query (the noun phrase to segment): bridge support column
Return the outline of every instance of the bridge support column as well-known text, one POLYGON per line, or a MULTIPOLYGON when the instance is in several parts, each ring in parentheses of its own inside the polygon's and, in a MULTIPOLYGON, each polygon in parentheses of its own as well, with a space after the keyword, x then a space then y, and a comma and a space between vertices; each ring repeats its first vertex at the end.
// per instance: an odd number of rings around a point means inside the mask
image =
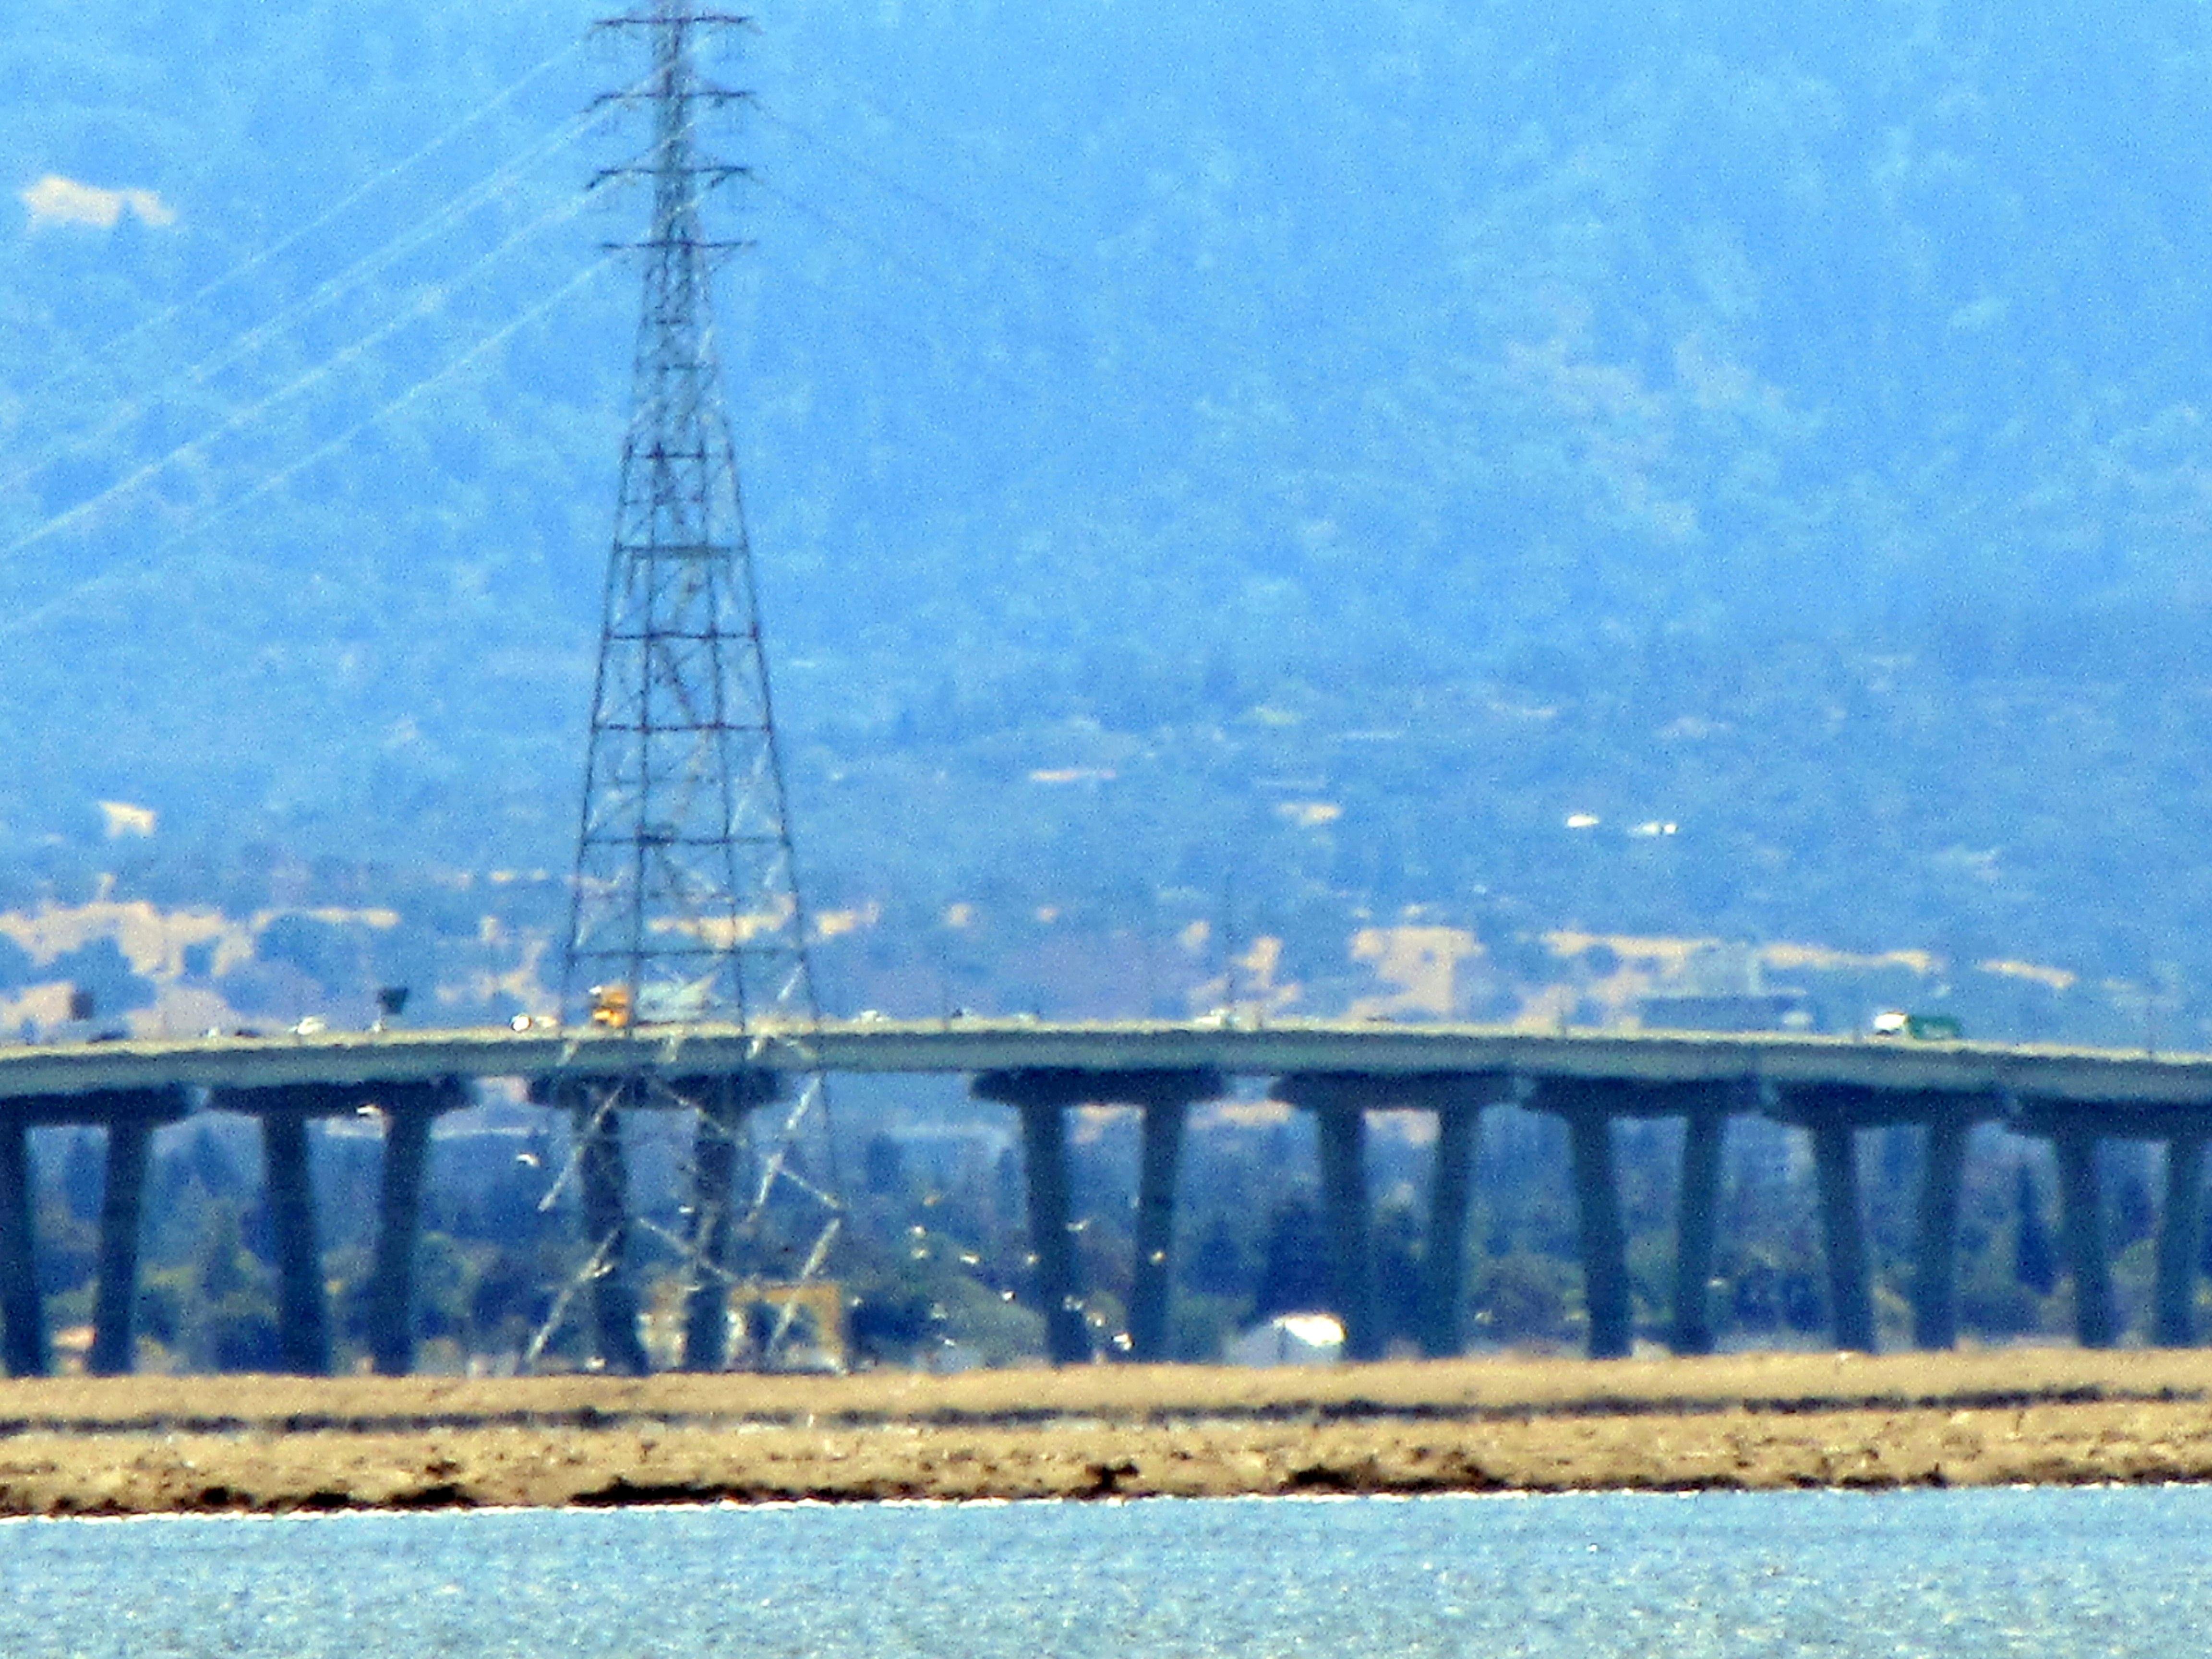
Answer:
POLYGON ((626 1170, 622 1141, 622 1108, 629 1096, 626 1084, 588 1085, 585 1100, 574 1109, 574 1132, 578 1139, 578 1172, 582 1227, 592 1273, 588 1294, 596 1353, 607 1370, 623 1375, 644 1376, 650 1369, 639 1327, 639 1309, 629 1272, 626 1170))
POLYGON ((1869 1262, 1861 1199, 1855 1127, 1850 1122, 1830 1121, 1816 1123, 1812 1128, 1824 1242, 1828 1270, 1832 1340, 1838 1349, 1873 1352, 1876 1346, 1869 1262))
POLYGON ((1316 1111, 1318 1150, 1337 1311, 1345 1326, 1345 1358, 1357 1362, 1380 1358, 1382 1348, 1375 1317, 1369 1200, 1365 1170, 1365 1112, 1358 1103, 1334 1103, 1316 1111))
POLYGON ((36 1270, 33 1195, 27 1123, 19 1116, 0 1122, 0 1345, 4 1345, 5 1368, 10 1376, 44 1376, 51 1369, 50 1351, 36 1270))
POLYGON ((1632 1352, 1632 1304, 1626 1261, 1626 1237, 1618 1189, 1612 1119, 1601 1112, 1577 1112, 1567 1115, 1588 1322, 1587 1352, 1591 1358, 1624 1358, 1632 1352))
POLYGON ((1949 1346, 1956 1335, 1956 1244, 1962 1161, 1972 1125, 2004 1109, 1995 1092, 1982 1089, 1881 1088, 1864 1085, 1809 1083, 1783 1085, 1770 1096, 1769 1112, 1809 1130, 1814 1146, 1828 1270, 1833 1340, 1838 1348, 1874 1352, 1876 1341, 1871 1275, 1857 1162, 1856 1133, 1863 1128, 1912 1124, 1925 1130, 1911 1293, 1915 1342, 1923 1346, 1949 1346))
POLYGON ((1531 1109, 1561 1117, 1567 1124, 1577 1194, 1579 1242, 1589 1321, 1588 1351, 1592 1358, 1621 1358, 1634 1352, 1634 1292, 1626 1266, 1626 1235, 1619 1190, 1613 1126, 1615 1120, 1680 1117, 1684 1120, 1670 1345, 1679 1354, 1706 1354, 1713 1346, 1709 1290, 1715 1250, 1719 1181, 1728 1116, 1741 1103, 1742 1084, 1732 1081, 1653 1081, 1547 1078, 1535 1080, 1526 1101, 1531 1109))
POLYGON ((2113 1346, 2118 1336, 2103 1203, 2099 1139, 2087 1131, 2067 1126, 2053 1137, 2059 1170, 2062 1203, 2062 1231, 2074 1290, 2077 1341, 2085 1348, 2100 1349, 2113 1346))
POLYGON ((370 1285, 369 1331, 372 1364, 380 1376, 404 1376, 412 1370, 415 1351, 416 1270, 422 1190, 434 1114, 431 1109, 415 1109, 396 1098, 387 1101, 378 1224, 370 1285))
POLYGON ((127 1375, 134 1369, 143 1191, 154 1125, 145 1118, 120 1116, 107 1125, 92 1345, 88 1356, 88 1370, 94 1376, 127 1375))
POLYGON ((1021 1116, 1032 1242, 1049 1360, 1056 1365, 1087 1362, 1094 1356, 1075 1258, 1064 1110, 1082 1104, 1133 1106, 1143 1112, 1136 1254, 1132 1281, 1130 1348, 1138 1359, 1167 1358, 1171 1309, 1175 1183, 1188 1106, 1224 1092, 1221 1075, 1209 1069, 1116 1072, 1038 1069, 982 1073, 971 1087, 976 1097, 1016 1108, 1021 1116))
POLYGON ((2161 1347, 2189 1347, 2197 1341, 2195 1301, 2199 1256, 2203 1234, 2206 1138, 2201 1132, 2173 1133, 2166 1141, 2166 1194, 2156 1248, 2154 1342, 2161 1347))
POLYGON ((285 1112, 266 1115, 262 1119, 266 1196, 276 1259, 280 1360, 284 1370, 301 1375, 327 1375, 331 1359, 326 1299, 315 1213, 307 1118, 285 1112))
POLYGON ((1948 1350, 1956 1345, 1958 1316, 1957 1251, 1963 1166, 1971 1123, 1960 1115, 1948 1113, 1929 1120, 1923 1129, 1923 1164, 1917 1208, 1917 1231, 1912 1291, 1914 1343, 1921 1350, 1948 1350))
POLYGON ((1366 1112, 1394 1109, 1432 1111, 1438 1121, 1425 1245, 1417 1291, 1416 1334, 1425 1353, 1439 1357, 1461 1352, 1460 1319, 1464 1290, 1467 1218, 1471 1190, 1473 1158, 1483 1108, 1515 1091, 1513 1076, 1492 1071, 1401 1073, 1295 1073, 1279 1079, 1273 1097, 1310 1113, 1315 1121, 1335 1310, 1345 1328, 1345 1358, 1368 1361, 1382 1356, 1384 1336, 1376 1298, 1370 1201, 1365 1164, 1366 1112))
POLYGON ((1529 1109, 1561 1117, 1568 1126, 1576 1188, 1591 1358, 1625 1358, 1634 1350, 1633 1291, 1626 1266, 1626 1237, 1619 1192, 1613 1125, 1617 1119, 1680 1117, 1685 1120, 1671 1344, 1679 1353, 1708 1353, 1712 1346, 1708 1288, 1712 1269, 1721 1158, 1729 1109, 1741 1100, 1741 1085, 1733 1082, 1657 1082, 1549 1078, 1536 1080, 1528 1098, 1529 1109))
POLYGON ((1717 1244, 1719 1190, 1728 1116, 1723 1111, 1693 1109, 1686 1115, 1678 1199, 1677 1236, 1670 1347, 1679 1355, 1709 1355, 1715 1347, 1710 1294, 1717 1244))
POLYGON ((735 1181, 745 1119, 751 1110, 778 1097, 780 1080, 771 1073, 745 1073, 734 1075, 681 1080, 670 1085, 676 1096, 696 1104, 693 1206, 689 1243, 696 1256, 696 1281, 687 1298, 681 1366, 689 1372, 718 1371, 729 1364, 731 1324, 730 1293, 735 1276, 735 1243, 741 1200, 735 1181))
POLYGON ((1129 1330, 1132 1356, 1139 1361, 1157 1362, 1170 1358, 1172 1263, 1176 1187, 1188 1105, 1182 1100, 1161 1100, 1141 1107, 1140 1170, 1129 1330))
POLYGON ((1273 1091, 1275 1098, 1310 1113, 1315 1121, 1334 1311, 1345 1328, 1344 1358, 1363 1362, 1380 1358, 1384 1346, 1375 1303, 1370 1215, 1365 1165, 1366 1110, 1402 1103, 1428 1105, 1437 1078, 1302 1073, 1280 1079, 1273 1091))
POLYGON ((1473 1169, 1482 1107, 1470 1104, 1439 1106, 1419 1295, 1420 1341, 1425 1356, 1434 1358, 1455 1357, 1462 1352, 1462 1309, 1464 1297, 1467 1223, 1473 1188, 1473 1169))
POLYGON ((1036 1259, 1037 1292, 1045 1318, 1048 1359, 1055 1366, 1088 1362, 1093 1356, 1078 1280, 1072 1231, 1072 1207, 1063 1105, 1056 1103, 1028 1104, 1020 1109, 1032 1249, 1036 1259))
MULTIPOLYGON (((360 1085, 287 1084, 259 1087, 218 1086, 210 1097, 215 1109, 258 1118, 263 1143, 265 1197, 277 1275, 278 1365, 290 1374, 328 1375, 332 1364, 332 1347, 311 1158, 310 1125, 318 1118, 368 1114, 382 1117, 386 1133, 384 1172, 379 1202, 379 1229, 368 1287, 371 1361, 380 1372, 404 1368, 411 1358, 412 1299, 416 1228, 428 1122, 436 1113, 466 1098, 462 1085, 448 1083, 360 1085)), ((173 1091, 160 1105, 167 1120, 183 1115, 182 1094, 173 1091)))

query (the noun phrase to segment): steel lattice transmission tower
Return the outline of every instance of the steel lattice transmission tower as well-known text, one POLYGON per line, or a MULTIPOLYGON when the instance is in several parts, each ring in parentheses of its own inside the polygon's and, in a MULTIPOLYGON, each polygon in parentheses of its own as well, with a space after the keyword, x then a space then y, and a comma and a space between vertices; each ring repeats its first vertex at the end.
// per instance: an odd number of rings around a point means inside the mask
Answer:
POLYGON ((700 36, 746 21, 674 0, 652 0, 638 12, 602 24, 650 40, 650 76, 613 100, 642 106, 652 120, 650 147, 632 164, 603 173, 650 186, 650 231, 633 246, 643 263, 643 296, 605 603, 562 991, 563 1018, 615 1028, 636 1041, 637 1065, 617 1083, 572 1088, 589 1261, 578 1283, 590 1291, 600 1357, 618 1370, 646 1368, 625 1258, 629 1242, 619 1125, 622 1108, 685 1106, 699 1112, 690 1218, 680 1243, 690 1285, 684 1363, 712 1368, 725 1362, 729 1286, 744 1279, 809 1278, 820 1267, 840 1212, 811 1143, 827 1152, 819 1074, 805 1079, 774 1114, 755 1112, 779 1097, 771 1077, 684 1078, 658 1065, 665 1038, 697 1022, 732 1022, 805 1042, 819 1020, 807 954, 808 918, 798 889, 740 483, 714 346, 709 264, 732 243, 712 240, 702 228, 702 200, 740 170, 702 158, 696 143, 699 117, 739 96, 702 81, 693 57, 700 36), (738 1182, 745 1152, 757 1158, 756 1179, 738 1182))

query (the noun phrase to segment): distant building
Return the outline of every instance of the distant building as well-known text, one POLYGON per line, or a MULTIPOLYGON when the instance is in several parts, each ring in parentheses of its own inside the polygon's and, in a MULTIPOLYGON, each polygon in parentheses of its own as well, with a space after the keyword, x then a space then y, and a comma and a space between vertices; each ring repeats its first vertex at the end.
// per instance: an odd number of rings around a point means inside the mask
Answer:
POLYGON ((1224 1358, 1229 1364, 1250 1367, 1336 1364, 1340 1357, 1345 1335, 1341 1323, 1334 1315, 1317 1313, 1281 1315, 1241 1334, 1229 1344, 1224 1358))

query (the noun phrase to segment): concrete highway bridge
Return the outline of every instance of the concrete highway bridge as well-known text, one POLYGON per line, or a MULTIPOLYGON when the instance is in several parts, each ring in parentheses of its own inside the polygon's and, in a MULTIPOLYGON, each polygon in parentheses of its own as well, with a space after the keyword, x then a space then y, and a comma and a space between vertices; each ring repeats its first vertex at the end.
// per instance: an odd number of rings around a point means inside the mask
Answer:
MULTIPOLYGON (((1612 1129, 1617 1119, 1684 1120, 1671 1342, 1680 1352, 1706 1352, 1723 1133, 1731 1115, 1760 1115, 1810 1132, 1836 1346, 1870 1350, 1875 1322, 1855 1138, 1863 1128, 1915 1124, 1925 1135, 1911 1300, 1915 1342, 1940 1349, 1956 1340, 1958 1214, 1969 1130, 1986 1121, 2054 1143, 2079 1340, 2100 1347, 2118 1340, 2096 1148, 2103 1138, 2166 1142, 2167 1188, 2156 1253, 2154 1340, 2192 1343, 2206 1136, 2212 1125, 2212 1056, 1787 1035, 1538 1033, 1486 1027, 1281 1020, 1261 1024, 869 1019, 783 1029, 705 1025, 613 1031, 414 1030, 0 1047, 0 1342, 10 1375, 39 1374, 51 1364, 36 1277, 27 1131, 37 1125, 95 1125, 107 1136, 91 1369, 120 1373, 132 1364, 141 1203, 152 1131, 200 1110, 245 1114, 260 1123, 286 1364, 304 1373, 327 1370, 331 1351, 306 1127, 312 1119, 372 1111, 384 1122, 384 1164, 371 1291, 373 1363, 399 1373, 413 1362, 414 1257, 431 1124, 489 1079, 522 1079, 534 1102, 572 1110, 609 1081, 643 1074, 667 1085, 637 1098, 702 1103, 700 1177, 729 1182, 729 1157, 708 1158, 706 1132, 778 1097, 790 1076, 812 1072, 965 1075, 975 1094, 1019 1115, 1040 1299, 1055 1364, 1090 1358, 1072 1242, 1065 1113, 1086 1104, 1133 1107, 1142 1116, 1131 1340, 1135 1358, 1167 1357, 1176 1170, 1188 1112, 1250 1079, 1314 1118, 1335 1297, 1351 1358, 1378 1356, 1364 1150, 1367 1113, 1411 1109, 1436 1115, 1434 1150, 1420 1298, 1423 1347, 1434 1355, 1460 1352, 1466 1229, 1480 1115, 1505 1103, 1560 1117, 1568 1128, 1592 1356, 1620 1357, 1632 1345, 1632 1307, 1612 1129)), ((620 1164, 583 1159, 585 1215, 621 1214, 620 1164)), ((636 1338, 601 1316, 602 1353, 635 1352, 636 1338)))

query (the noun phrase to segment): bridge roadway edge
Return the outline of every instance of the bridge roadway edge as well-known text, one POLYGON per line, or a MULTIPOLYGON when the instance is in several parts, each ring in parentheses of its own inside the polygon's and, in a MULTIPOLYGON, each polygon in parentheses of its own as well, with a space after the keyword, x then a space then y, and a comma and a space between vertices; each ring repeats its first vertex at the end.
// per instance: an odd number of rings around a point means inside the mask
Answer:
POLYGON ((646 1067, 699 1074, 757 1070, 971 1074, 996 1072, 1209 1070, 1231 1075, 1497 1073, 1654 1084, 1735 1081, 2012 1095, 2046 1103, 2102 1102, 2116 1109, 2212 1108, 2212 1054, 1775 1034, 1540 1031, 1492 1026, 1284 1020, 1237 1026, 1160 1022, 1059 1022, 965 1018, 954 1020, 827 1020, 814 1027, 696 1026, 615 1032, 513 1031, 504 1027, 243 1037, 143 1038, 105 1042, 0 1045, 0 1100, 174 1085, 259 1088, 294 1084, 337 1085, 461 1079, 612 1076, 646 1067))

